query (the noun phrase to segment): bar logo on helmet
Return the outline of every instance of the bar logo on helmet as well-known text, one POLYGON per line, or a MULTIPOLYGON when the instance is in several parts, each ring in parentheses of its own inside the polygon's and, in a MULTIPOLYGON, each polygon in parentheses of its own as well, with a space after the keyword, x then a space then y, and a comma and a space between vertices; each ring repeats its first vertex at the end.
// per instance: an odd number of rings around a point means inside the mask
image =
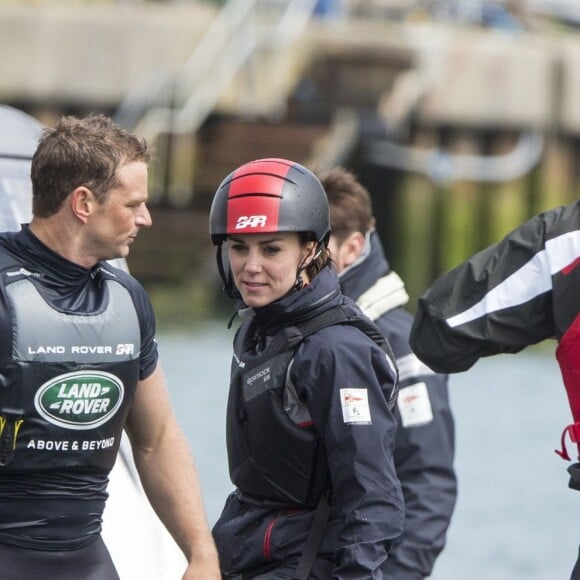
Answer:
POLYGON ((239 216, 236 223, 235 228, 236 230, 250 228, 259 228, 257 227, 265 228, 267 220, 267 215, 253 215, 251 216, 239 216))

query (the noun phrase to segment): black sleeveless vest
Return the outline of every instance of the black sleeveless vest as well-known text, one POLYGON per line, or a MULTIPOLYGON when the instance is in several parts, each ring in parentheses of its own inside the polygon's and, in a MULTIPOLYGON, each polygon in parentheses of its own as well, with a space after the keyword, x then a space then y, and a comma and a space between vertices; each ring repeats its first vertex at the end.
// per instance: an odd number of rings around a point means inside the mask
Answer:
POLYGON ((12 319, 12 361, 0 368, 0 478, 2 473, 70 468, 108 473, 114 464, 126 418, 139 377, 140 330, 137 312, 127 288, 111 278, 104 280, 100 291, 107 293, 103 312, 85 315, 59 312, 46 301, 29 277, 30 272, 3 272, 9 309, 12 319))
MULTIPOLYGON (((227 441, 229 468, 231 480, 244 495, 256 501, 285 506, 315 507, 328 484, 327 478, 328 470, 323 445, 312 427, 300 427, 293 422, 284 409, 283 400, 287 371, 296 350, 304 338, 327 326, 342 324, 353 324, 379 345, 394 362, 390 346, 376 327, 343 297, 342 303, 308 320, 296 321, 293 325, 282 328, 273 338, 264 351, 255 355, 251 353, 250 343, 254 324, 250 322, 241 327, 234 344, 234 351, 237 355, 232 364, 232 379, 228 402, 227 441)), ((394 406, 397 394, 395 388, 389 398, 389 406, 394 406)))

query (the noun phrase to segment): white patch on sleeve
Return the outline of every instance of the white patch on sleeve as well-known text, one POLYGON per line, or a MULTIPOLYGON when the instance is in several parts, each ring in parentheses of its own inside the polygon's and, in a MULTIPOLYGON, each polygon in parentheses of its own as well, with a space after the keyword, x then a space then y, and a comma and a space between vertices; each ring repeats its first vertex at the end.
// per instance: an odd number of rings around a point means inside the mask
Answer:
POLYGON ((367 424, 372 424, 369 405, 367 389, 363 388, 341 388, 340 393, 341 402, 344 424, 351 424, 358 423, 367 424))
POLYGON ((432 422, 433 416, 431 405, 426 385, 424 382, 420 382, 401 389, 400 389, 397 402, 401 417, 402 427, 413 427, 426 424, 432 422))

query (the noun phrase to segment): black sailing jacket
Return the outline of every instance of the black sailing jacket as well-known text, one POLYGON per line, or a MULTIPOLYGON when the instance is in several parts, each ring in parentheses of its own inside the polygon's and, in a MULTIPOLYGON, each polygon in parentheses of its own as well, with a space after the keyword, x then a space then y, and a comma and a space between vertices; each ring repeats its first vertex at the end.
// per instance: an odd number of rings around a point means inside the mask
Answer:
MULTIPOLYGON (((288 375, 288 384, 292 385, 283 404, 294 421, 320 441, 325 451, 331 490, 331 517, 321 551, 332 556, 335 562, 333 577, 343 579, 380 578, 391 544, 401 533, 403 522, 403 500, 392 457, 396 423, 387 403, 397 377, 394 363, 388 360, 383 349, 353 325, 328 326, 305 338, 296 351, 288 375), (353 399, 360 400, 355 410, 350 406, 353 399)), ((280 507, 244 496, 238 490, 229 497, 223 512, 213 531, 224 573, 244 572, 301 555, 315 509, 301 505, 280 507)), ((253 311, 253 318, 242 323, 253 327, 253 340, 243 340, 249 352, 235 351, 233 368, 244 366, 245 356, 252 357, 297 316, 307 312, 312 316, 326 309, 338 306, 344 299, 338 291, 338 281, 333 270, 325 268, 306 288, 270 305, 253 311)), ((262 441, 274 440, 278 433, 266 432, 261 434, 262 441)), ((240 385, 236 380, 231 388, 240 385)))
MULTIPOLYGON (((556 352, 575 423, 566 428, 572 438, 578 441, 580 416, 580 316, 580 201, 546 211, 534 217, 510 233, 500 242, 478 253, 435 281, 420 299, 411 337, 411 345, 418 356, 433 369, 444 372, 455 372, 467 370, 481 357, 502 353, 514 353, 545 339, 554 338, 559 343, 556 352)), ((566 458, 568 453, 563 448, 562 455, 566 458)))
POLYGON ((430 576, 437 557, 444 547, 446 534, 456 501, 457 485, 453 464, 454 458, 454 422, 449 403, 447 375, 436 374, 418 360, 409 346, 409 336, 413 317, 403 306, 409 301, 402 280, 390 269, 377 233, 373 231, 367 239, 367 248, 360 260, 339 274, 339 280, 343 293, 355 300, 388 340, 393 350, 399 370, 399 392, 396 416, 398 423, 395 450, 395 466, 404 493, 406 518, 404 533, 390 554, 385 569, 385 578, 391 580, 413 580, 430 576))

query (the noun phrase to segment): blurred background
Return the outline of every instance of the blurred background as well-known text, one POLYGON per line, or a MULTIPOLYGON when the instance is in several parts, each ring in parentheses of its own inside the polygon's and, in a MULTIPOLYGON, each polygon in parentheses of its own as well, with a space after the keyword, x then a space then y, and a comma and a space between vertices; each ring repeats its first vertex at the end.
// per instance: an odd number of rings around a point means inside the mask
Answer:
POLYGON ((211 197, 222 178, 244 161, 263 156, 282 156, 319 168, 342 162, 357 174, 373 195, 379 226, 391 263, 407 282, 413 309, 417 297, 434 277, 538 211, 576 198, 578 185, 580 66, 580 4, 575 0, 210 0, 156 1, 6 0, 0 1, 0 102, 22 109, 47 124, 60 115, 102 111, 155 144, 158 158, 151 171, 151 202, 155 228, 142 233, 129 258, 131 269, 149 288, 163 324, 188 323, 223 307, 216 283, 206 217, 211 197))
MULTIPOLYGON (((47 125, 63 114, 105 113, 154 144, 158 156, 151 168, 150 193, 154 227, 141 233, 128 258, 130 270, 148 289, 158 315, 160 348, 177 408, 199 463, 210 521, 215 521, 229 487, 224 444, 224 412, 232 332, 225 329, 232 310, 220 291, 207 224, 210 200, 221 180, 238 165, 257 157, 284 156, 318 169, 340 163, 354 171, 371 192, 381 234, 392 266, 406 282, 412 311, 418 297, 436 276, 500 237, 537 212, 577 199, 580 175, 580 0, 84 0, 0 0, 0 103, 21 109, 47 125)), ((435 569, 434 580, 567 580, 577 551, 580 508, 575 493, 567 489, 566 465, 551 452, 570 416, 549 343, 526 354, 483 361, 474 370, 451 378, 451 397, 456 416, 460 494, 446 549, 435 569)))

